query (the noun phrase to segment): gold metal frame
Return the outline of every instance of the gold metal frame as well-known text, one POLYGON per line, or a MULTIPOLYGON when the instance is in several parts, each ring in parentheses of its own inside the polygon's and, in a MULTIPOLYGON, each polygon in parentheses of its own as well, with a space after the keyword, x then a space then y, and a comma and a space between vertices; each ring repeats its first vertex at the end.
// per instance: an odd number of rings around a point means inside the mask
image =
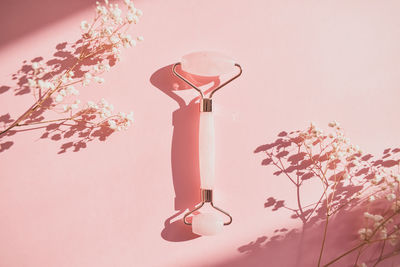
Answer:
MULTIPOLYGON (((202 99, 204 99, 205 98, 203 92, 191 82, 178 73, 176 71, 176 67, 182 64, 179 62, 177 63, 175 63, 172 70, 175 75, 192 87, 197 91, 198 91, 202 99)), ((211 99, 214 93, 232 81, 239 77, 242 73, 242 69, 240 65, 236 63, 235 62, 235 66, 239 68, 239 73, 216 88, 212 91, 209 98, 211 99)))
POLYGON ((183 220, 183 222, 187 225, 191 225, 193 224, 187 221, 186 220, 187 217, 192 214, 196 211, 202 208, 205 203, 210 203, 213 208, 219 211, 229 217, 229 221, 224 223, 224 225, 228 225, 232 223, 233 219, 231 215, 225 211, 217 207, 213 204, 212 197, 212 190, 206 189, 201 189, 202 201, 200 205, 191 211, 190 211, 184 215, 183 220))

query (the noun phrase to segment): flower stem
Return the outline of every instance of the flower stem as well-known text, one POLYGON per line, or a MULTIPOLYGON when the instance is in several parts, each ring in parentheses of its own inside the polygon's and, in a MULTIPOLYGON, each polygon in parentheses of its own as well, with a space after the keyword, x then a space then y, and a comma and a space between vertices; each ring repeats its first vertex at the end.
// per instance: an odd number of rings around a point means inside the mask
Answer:
POLYGON ((320 266, 322 258, 324 248, 327 234, 328 225, 329 221, 329 217, 330 217, 328 213, 328 209, 327 211, 327 214, 325 223, 324 230, 323 238, 321 247, 318 261, 318 266, 320 266))
POLYGON ((362 247, 367 243, 365 241, 361 243, 355 247, 344 253, 338 257, 332 260, 323 266, 326 267, 334 263, 345 256, 362 247))

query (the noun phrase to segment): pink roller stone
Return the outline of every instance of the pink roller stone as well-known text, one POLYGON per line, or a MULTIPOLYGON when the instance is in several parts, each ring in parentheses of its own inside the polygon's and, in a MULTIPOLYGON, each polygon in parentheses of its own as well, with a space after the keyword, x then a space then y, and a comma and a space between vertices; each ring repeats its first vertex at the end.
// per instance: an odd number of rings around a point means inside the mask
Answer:
POLYGON ((202 213, 194 216, 193 215, 192 224, 192 229, 193 233, 204 236, 214 235, 222 231, 223 226, 223 222, 220 217, 216 214, 212 213, 202 213))
POLYGON ((197 75, 202 76, 218 76, 232 72, 235 70, 235 62, 229 57, 223 54, 216 52, 202 51, 204 52, 196 52, 188 54, 182 57, 181 64, 182 62, 182 69, 186 72, 197 75))

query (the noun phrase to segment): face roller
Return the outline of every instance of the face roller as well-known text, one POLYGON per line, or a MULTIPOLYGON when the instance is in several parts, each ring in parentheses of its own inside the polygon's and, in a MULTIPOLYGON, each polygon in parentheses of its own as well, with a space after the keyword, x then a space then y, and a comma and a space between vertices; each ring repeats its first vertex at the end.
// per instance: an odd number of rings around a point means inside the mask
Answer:
POLYGON ((183 56, 181 62, 177 63, 173 66, 173 73, 200 93, 201 98, 200 103, 199 138, 199 158, 201 193, 201 202, 199 206, 185 214, 183 220, 186 225, 192 225, 192 232, 199 235, 213 235, 221 231, 223 226, 231 224, 232 218, 228 213, 215 206, 213 202, 213 192, 215 177, 214 166, 215 168, 215 150, 214 127, 214 122, 212 110, 212 97, 215 92, 232 81, 240 76, 242 72, 241 66, 225 55, 215 52, 196 52, 183 56), (177 65, 181 65, 182 70, 188 73, 200 76, 219 76, 231 73, 238 69, 239 73, 213 90, 208 97, 196 86, 176 71, 177 65), (226 223, 215 213, 200 213, 193 216, 191 223, 187 221, 187 217, 202 208, 206 203, 216 210, 226 215, 229 219, 226 223))

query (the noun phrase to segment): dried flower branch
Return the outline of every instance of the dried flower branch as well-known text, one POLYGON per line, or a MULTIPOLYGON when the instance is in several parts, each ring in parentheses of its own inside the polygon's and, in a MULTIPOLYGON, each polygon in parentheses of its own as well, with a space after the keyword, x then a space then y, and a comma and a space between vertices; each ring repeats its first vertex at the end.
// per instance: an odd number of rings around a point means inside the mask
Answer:
MULTIPOLYGON (((381 160, 372 160, 372 154, 365 155, 359 147, 351 143, 337 122, 331 122, 328 126, 332 129, 326 134, 312 123, 308 129, 289 133, 283 132, 279 134, 279 139, 273 143, 260 146, 255 152, 264 152, 267 158, 263 160, 263 165, 272 165, 278 169, 275 175, 285 175, 296 188, 297 196, 297 208, 288 207, 283 203, 279 205, 294 212, 296 218, 300 218, 304 225, 320 222, 324 224, 324 230, 318 262, 318 266, 322 266, 323 252, 325 247, 329 222, 333 216, 338 216, 339 212, 356 208, 364 210, 364 218, 359 218, 362 223, 358 232, 359 239, 354 247, 323 265, 328 266, 354 252, 358 253, 354 265, 367 266, 365 262, 358 264, 367 250, 380 248, 380 256, 374 260, 374 266, 386 259, 400 253, 399 243, 400 239, 399 227, 400 223, 400 167, 398 159, 391 158, 391 154, 399 153, 400 149, 386 150, 381 160), (304 207, 301 202, 301 186, 306 182, 317 178, 322 186, 321 194, 316 202, 304 207)), ((278 205, 270 198, 266 206, 278 205)))
POLYGON ((32 63, 31 70, 26 74, 27 86, 34 91, 36 102, 23 114, 17 119, 13 121, 0 132, 0 136, 4 135, 12 129, 17 127, 54 122, 63 122, 70 121, 91 126, 91 129, 108 127, 111 131, 127 129, 133 121, 133 113, 126 114, 122 112, 115 114, 113 106, 103 99, 97 103, 90 101, 83 105, 77 97, 80 93, 76 86, 80 84, 86 86, 93 81, 99 84, 105 83, 101 75, 110 69, 121 57, 121 49, 136 46, 136 41, 142 41, 143 37, 132 38, 127 32, 130 25, 138 23, 143 13, 140 9, 135 8, 134 4, 129 0, 125 0, 126 10, 125 14, 117 4, 112 4, 105 0, 103 5, 96 1, 96 15, 91 25, 86 21, 81 21, 82 38, 75 43, 77 55, 74 62, 70 63, 68 68, 62 69, 55 67, 47 67, 39 59, 32 63), (42 117, 37 118, 37 114, 41 114, 47 110, 52 110, 65 115, 63 118, 47 121, 42 117))

